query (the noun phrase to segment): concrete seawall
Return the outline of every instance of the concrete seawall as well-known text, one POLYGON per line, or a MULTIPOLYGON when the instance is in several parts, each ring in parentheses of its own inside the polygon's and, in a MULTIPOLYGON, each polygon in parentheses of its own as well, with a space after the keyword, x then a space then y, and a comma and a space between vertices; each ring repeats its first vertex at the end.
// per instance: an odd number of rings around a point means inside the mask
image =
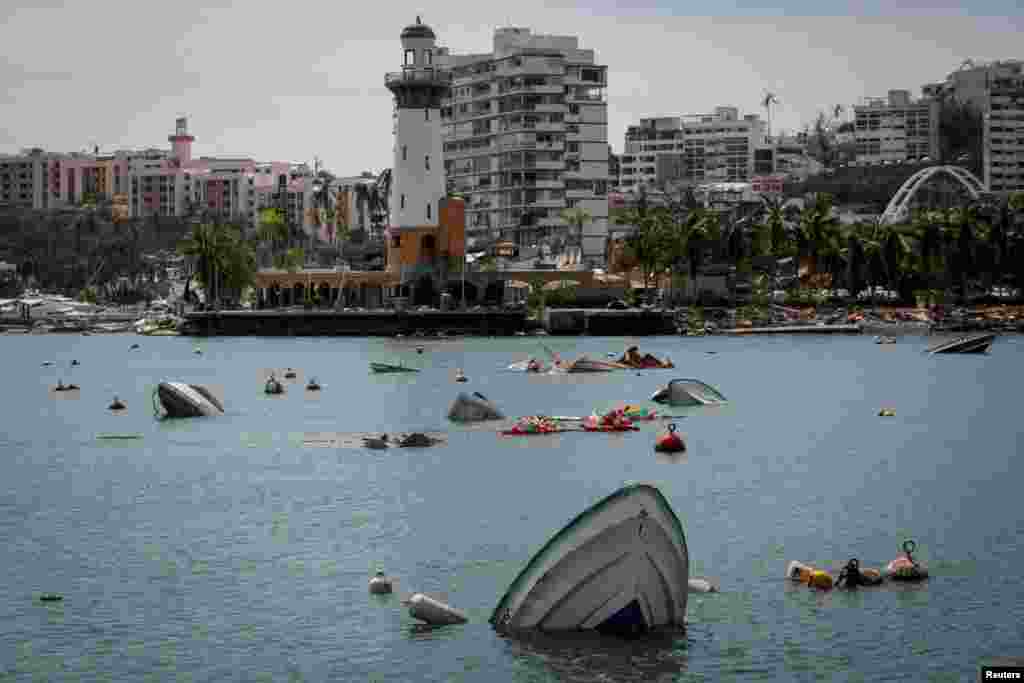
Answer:
POLYGON ((672 313, 663 311, 632 310, 566 309, 547 309, 544 314, 544 326, 551 335, 633 336, 677 334, 677 327, 672 313))
POLYGON ((441 331, 482 336, 511 335, 526 329, 526 312, 393 311, 338 312, 334 311, 260 311, 193 312, 186 314, 183 333, 196 336, 390 336, 417 332, 436 333, 441 331))
POLYGON ((863 331, 860 325, 796 325, 794 326, 785 326, 750 328, 738 328, 723 330, 719 334, 740 335, 777 334, 859 334, 863 331))

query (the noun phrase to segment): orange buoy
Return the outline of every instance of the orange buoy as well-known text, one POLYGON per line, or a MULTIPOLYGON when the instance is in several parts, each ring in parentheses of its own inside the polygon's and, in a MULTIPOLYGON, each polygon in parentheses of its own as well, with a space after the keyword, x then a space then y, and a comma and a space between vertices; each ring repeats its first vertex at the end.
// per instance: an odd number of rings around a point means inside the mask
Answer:
POLYGON ((658 452, 666 452, 670 453, 685 452, 686 448, 685 443, 681 437, 676 432, 676 425, 673 423, 668 426, 668 431, 656 439, 655 450, 658 452))

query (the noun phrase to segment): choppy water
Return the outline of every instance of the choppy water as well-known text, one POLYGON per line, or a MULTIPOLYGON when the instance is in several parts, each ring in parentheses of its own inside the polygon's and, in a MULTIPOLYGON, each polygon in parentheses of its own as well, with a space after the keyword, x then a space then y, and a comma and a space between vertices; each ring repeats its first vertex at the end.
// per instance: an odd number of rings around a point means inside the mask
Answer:
MULTIPOLYGON (((776 680, 817 681, 968 680, 982 657, 1019 654, 1024 635, 1021 380, 1024 340, 1003 336, 988 357, 923 356, 924 338, 905 337, 893 346, 875 346, 868 337, 640 339, 641 348, 673 357, 677 371, 538 378, 501 369, 540 350, 535 339, 502 339, 430 342, 420 357, 411 342, 335 339, 210 339, 195 356, 191 339, 52 335, 0 338, 5 395, 0 438, 0 673, 13 680, 463 681, 776 680), (549 536, 580 511, 629 480, 657 483, 684 522, 694 575, 719 579, 723 593, 691 596, 688 632, 636 642, 586 638, 505 639, 493 633, 486 620, 508 583, 549 536), (671 376, 699 378, 716 385, 733 401, 728 409, 695 411, 678 423, 689 439, 689 453, 677 461, 654 456, 655 427, 624 435, 566 434, 525 439, 498 437, 492 428, 452 428, 443 417, 458 390, 480 390, 511 414, 583 415, 621 400, 640 401, 671 376), (836 567, 855 555, 866 567, 886 564, 907 536, 915 538, 935 577, 928 584, 823 594, 792 586, 782 578, 789 559, 836 567), (229 414, 218 418, 156 423, 149 392, 163 378, 220 386, 229 414), (427 450, 304 447, 305 433, 448 431, 447 444, 427 450), (398 602, 411 591, 428 592, 468 612, 470 624, 433 630, 417 627, 398 602), (317 376, 325 390, 311 399, 295 384, 283 398, 261 393, 264 369, 289 366, 317 376), (418 375, 372 376, 366 363, 400 358, 424 368, 418 375), (398 577, 398 592, 388 598, 367 595, 366 580, 379 567, 398 577), (47 390, 59 377, 82 385, 80 396, 56 396, 47 390), (129 405, 123 416, 104 410, 115 392, 129 405), (99 434, 139 434, 140 440, 98 441, 99 434), (62 593, 62 603, 40 603, 40 592, 62 593), (472 381, 461 386, 451 380, 460 366, 472 381), (880 407, 893 407, 897 417, 878 418, 880 407)), ((623 338, 547 339, 564 354, 622 351, 623 338)))

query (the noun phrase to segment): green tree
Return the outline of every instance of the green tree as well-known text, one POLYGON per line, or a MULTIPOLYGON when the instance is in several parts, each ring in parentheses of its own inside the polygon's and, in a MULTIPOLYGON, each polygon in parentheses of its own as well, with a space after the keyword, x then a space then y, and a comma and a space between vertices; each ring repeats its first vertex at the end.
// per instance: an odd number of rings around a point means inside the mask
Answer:
POLYGON ((618 225, 632 226, 632 230, 625 239, 625 248, 627 253, 640 267, 644 289, 649 292, 653 276, 666 265, 669 247, 671 220, 667 210, 659 208, 642 212, 637 209, 630 209, 616 213, 613 219, 618 225))
POLYGON ((570 226, 575 229, 575 234, 578 244, 582 250, 583 226, 592 221, 593 218, 589 211, 580 207, 575 207, 571 208, 565 209, 561 212, 562 219, 570 226))

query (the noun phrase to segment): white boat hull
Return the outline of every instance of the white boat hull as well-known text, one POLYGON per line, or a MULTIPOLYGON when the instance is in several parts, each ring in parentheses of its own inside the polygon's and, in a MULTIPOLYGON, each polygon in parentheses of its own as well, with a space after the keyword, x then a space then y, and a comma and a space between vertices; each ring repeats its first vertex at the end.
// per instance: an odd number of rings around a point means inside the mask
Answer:
POLYGON ((726 403, 727 399, 719 391, 707 384, 695 379, 679 379, 670 381, 668 385, 660 389, 651 396, 651 400, 660 404, 665 404, 679 406, 719 405, 726 403))
POLYGON ((682 525, 658 489, 648 485, 633 485, 621 489, 581 514, 551 539, 531 560, 510 587, 494 611, 490 621, 496 629, 510 632, 526 630, 553 631, 593 630, 622 634, 640 633, 664 627, 682 627, 685 623, 689 573, 688 553, 682 525))
POLYGON ((180 382, 161 382, 158 386, 157 391, 160 402, 169 417, 180 418, 218 415, 223 413, 223 407, 209 391, 201 387, 180 382))

